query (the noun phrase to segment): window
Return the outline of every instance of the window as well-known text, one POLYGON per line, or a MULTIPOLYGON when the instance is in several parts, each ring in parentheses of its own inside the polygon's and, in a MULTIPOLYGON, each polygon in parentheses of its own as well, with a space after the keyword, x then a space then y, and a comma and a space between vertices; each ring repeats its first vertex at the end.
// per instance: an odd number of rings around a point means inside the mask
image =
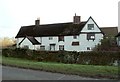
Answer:
POLYGON ((54 37, 49 37, 49 40, 52 40, 53 38, 54 37))
POLYGON ((29 46, 28 45, 24 45, 23 48, 25 49, 29 49, 29 46))
POLYGON ((87 50, 91 50, 90 47, 87 47, 87 50))
POLYGON ((59 36, 58 41, 64 41, 64 36, 59 36))
POLYGON ((45 50, 45 46, 40 46, 40 50, 44 51, 45 50))
POLYGON ((88 33, 87 36, 87 40, 95 40, 95 34, 93 33, 88 33))
POLYGON ((72 42, 72 46, 79 46, 79 42, 72 42))
POLYGON ((77 36, 75 35, 74 34, 73 39, 77 39, 77 36))
POLYGON ((59 50, 64 50, 64 45, 59 45, 59 50))
POLYGON ((50 44, 50 49, 51 51, 55 51, 55 44, 50 44))
POLYGON ((88 24, 88 30, 94 30, 94 24, 88 24))

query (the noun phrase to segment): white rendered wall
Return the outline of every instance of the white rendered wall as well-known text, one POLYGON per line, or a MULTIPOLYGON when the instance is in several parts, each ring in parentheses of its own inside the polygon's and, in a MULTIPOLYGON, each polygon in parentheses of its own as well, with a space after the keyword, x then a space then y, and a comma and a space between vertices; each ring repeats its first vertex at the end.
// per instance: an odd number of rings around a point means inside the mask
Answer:
POLYGON ((84 27, 81 32, 102 32, 100 30, 93 20, 90 18, 84 27), (94 30, 88 30, 87 25, 90 24, 94 24, 94 30))
POLYGON ((65 41, 64 45, 65 43, 64 48, 66 51, 80 51, 80 46, 79 45, 77 46, 72 46, 72 42, 78 42, 79 40, 79 36, 77 39, 73 39, 73 36, 65 36, 65 41))
POLYGON ((91 50, 87 50, 87 47, 91 47, 89 48, 93 49, 97 44, 98 46, 98 42, 100 45, 101 41, 100 43, 101 39, 103 39, 103 34, 95 34, 95 40, 87 40, 87 34, 80 34, 79 38, 80 44, 80 51, 91 51, 91 50))
POLYGON ((19 48, 19 45, 18 44, 25 38, 17 38, 17 48, 19 48))
MULTIPOLYGON (((25 38, 17 38, 17 48, 20 48, 18 47, 22 48, 26 45, 28 45, 29 49, 34 50, 39 50, 40 49, 40 45, 33 45, 27 38, 23 39, 25 38), (24 39, 24 40, 19 46, 18 44, 24 39)), ((39 41, 39 40, 38 39, 38 41, 39 41)))
POLYGON ((103 34, 102 33, 98 33, 96 32, 101 32, 101 31, 94 21, 90 18, 82 30, 81 33, 83 32, 84 33, 79 35, 80 47, 80 51, 90 51, 86 49, 88 48, 86 47, 90 47, 91 49, 95 47, 95 45, 97 45, 101 43, 102 42, 100 42, 102 38, 103 40, 103 34), (95 33, 95 40, 94 41, 92 40, 87 40, 87 33, 88 33, 91 32, 95 33), (88 30, 88 24, 94 24, 94 29, 92 30, 88 30), (85 35, 85 33, 86 33, 86 34, 85 35))
MULTIPOLYGON (((45 46, 45 50, 50 50, 50 44, 57 44, 55 46, 55 50, 58 50, 58 37, 56 36, 54 36, 52 40, 49 40, 49 37, 42 37, 42 44, 41 45, 45 46)), ((51 35, 50 37, 52 37, 51 35)))
POLYGON ((32 44, 26 37, 24 40, 20 45, 21 49, 22 48, 26 45, 30 47, 28 48, 33 50, 34 49, 34 45, 32 45, 32 44))

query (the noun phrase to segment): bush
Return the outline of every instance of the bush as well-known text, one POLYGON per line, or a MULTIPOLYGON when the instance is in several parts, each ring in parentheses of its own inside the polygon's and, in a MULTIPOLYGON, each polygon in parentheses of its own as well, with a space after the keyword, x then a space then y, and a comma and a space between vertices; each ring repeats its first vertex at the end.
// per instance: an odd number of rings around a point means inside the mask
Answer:
POLYGON ((72 52, 68 51, 70 52, 66 51, 37 51, 25 49, 15 48, 17 49, 3 49, 3 56, 10 57, 22 58, 32 60, 38 61, 53 62, 68 63, 73 64, 71 63, 82 64, 97 65, 113 65, 113 64, 116 60, 119 61, 120 59, 120 53, 119 51, 115 52, 96 51, 86 52, 74 52, 70 51, 72 52))

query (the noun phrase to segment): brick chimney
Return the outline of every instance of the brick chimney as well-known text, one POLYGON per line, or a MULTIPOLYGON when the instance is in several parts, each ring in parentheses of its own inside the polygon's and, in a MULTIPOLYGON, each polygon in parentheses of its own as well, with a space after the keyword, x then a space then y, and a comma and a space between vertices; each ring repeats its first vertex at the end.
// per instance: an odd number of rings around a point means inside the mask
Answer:
POLYGON ((73 23, 76 24, 80 24, 81 20, 80 19, 81 17, 80 16, 76 16, 76 12, 75 15, 73 18, 73 23))
POLYGON ((37 20, 35 20, 35 25, 40 25, 40 18, 37 18, 37 20))

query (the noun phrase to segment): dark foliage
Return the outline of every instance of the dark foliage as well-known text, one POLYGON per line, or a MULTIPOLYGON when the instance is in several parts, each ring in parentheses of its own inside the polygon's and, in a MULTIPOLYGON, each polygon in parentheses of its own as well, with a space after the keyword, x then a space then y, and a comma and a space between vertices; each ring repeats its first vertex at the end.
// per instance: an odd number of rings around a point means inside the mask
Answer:
POLYGON ((72 64, 72 63, 81 64, 98 65, 113 65, 114 61, 115 61, 118 60, 116 61, 120 60, 120 52, 118 51, 115 52, 111 51, 112 52, 108 51, 107 52, 105 51, 99 51, 83 52, 74 52, 70 51, 72 52, 62 51, 37 51, 25 49, 15 48, 17 49, 3 49, 3 56, 10 57, 22 58, 32 60, 38 61, 51 62, 69 63, 72 64))

